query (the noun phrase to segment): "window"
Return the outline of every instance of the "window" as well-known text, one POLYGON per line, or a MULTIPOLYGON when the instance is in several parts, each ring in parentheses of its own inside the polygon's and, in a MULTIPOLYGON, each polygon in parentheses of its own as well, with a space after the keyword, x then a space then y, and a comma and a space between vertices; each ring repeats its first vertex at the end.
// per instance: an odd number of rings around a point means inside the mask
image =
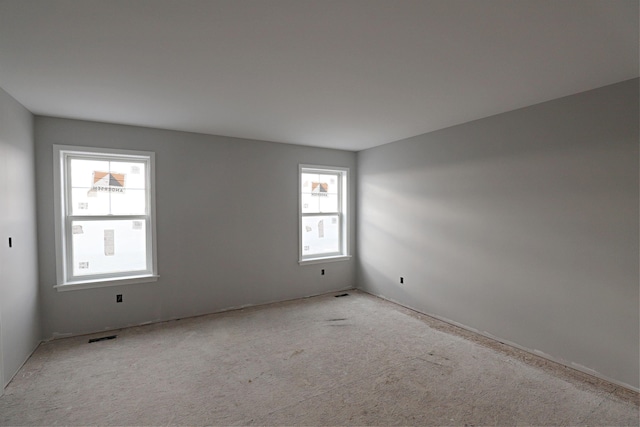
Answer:
POLYGON ((54 146, 54 170, 56 229, 57 289, 61 290, 153 281, 157 279, 155 248, 155 220, 154 153, 66 146, 54 146))
POLYGON ((348 169, 318 166, 300 165, 299 172, 299 195, 300 263, 306 263, 348 259, 347 225, 347 183, 348 169))

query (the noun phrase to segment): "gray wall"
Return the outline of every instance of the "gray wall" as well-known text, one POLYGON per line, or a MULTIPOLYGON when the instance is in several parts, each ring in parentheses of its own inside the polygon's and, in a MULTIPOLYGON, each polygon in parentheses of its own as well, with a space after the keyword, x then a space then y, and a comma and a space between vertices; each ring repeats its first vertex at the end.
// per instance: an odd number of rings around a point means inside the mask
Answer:
POLYGON ((362 151, 358 155, 358 206, 359 288, 529 349, 635 388, 639 387, 639 255, 638 80, 636 79, 362 151), (399 276, 404 276, 405 284, 399 285, 399 276))
MULTIPOLYGON (((42 117, 35 117, 40 273, 45 338, 83 333, 214 312, 235 307, 290 299, 355 287, 355 260, 313 265, 298 266, 298 163, 306 163, 347 167, 351 168, 351 207, 355 207, 356 153, 350 152, 136 127, 42 117), (157 238, 159 282, 63 292, 55 291, 54 222, 52 172, 52 144, 108 147, 152 151, 156 153, 157 238), (123 294, 123 303, 115 304, 115 294, 123 294), (320 276, 321 267, 326 270, 326 275, 320 276)), ((351 209, 351 223, 355 221, 355 209, 351 209)), ((355 230, 353 226, 350 238, 355 241, 355 230)))
POLYGON ((0 364, 0 389, 4 388, 41 340, 38 293, 35 185, 33 126, 33 115, 4 91, 0 88, 0 364), (12 249, 8 244, 8 237, 12 238, 12 249))

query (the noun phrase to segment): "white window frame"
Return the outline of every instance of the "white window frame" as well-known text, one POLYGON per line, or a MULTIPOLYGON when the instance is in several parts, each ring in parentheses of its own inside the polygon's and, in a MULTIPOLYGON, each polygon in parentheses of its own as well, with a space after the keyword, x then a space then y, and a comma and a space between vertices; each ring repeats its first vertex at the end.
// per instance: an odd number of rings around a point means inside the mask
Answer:
POLYGON ((155 152, 59 145, 53 145, 55 229, 56 255, 56 268, 57 282, 54 287, 59 291, 63 291, 157 281, 158 277, 157 269, 155 207, 155 152), (144 215, 94 215, 88 216, 72 215, 71 211, 70 184, 68 177, 68 165, 72 158, 83 158, 97 160, 140 161, 145 163, 147 198, 146 202, 147 210, 144 215), (137 271, 100 274, 88 276, 73 276, 71 265, 72 255, 72 232, 70 224, 74 220, 111 220, 116 219, 144 219, 146 226, 146 269, 137 271))
POLYGON ((298 200, 299 234, 299 265, 348 260, 351 258, 350 251, 348 211, 348 184, 349 168, 316 165, 300 164, 298 172, 298 200), (340 249, 338 252, 325 254, 303 255, 303 239, 302 223, 304 217, 328 215, 325 213, 302 213, 302 173, 337 174, 339 178, 338 183, 338 212, 331 212, 331 214, 338 214, 340 222, 340 249))

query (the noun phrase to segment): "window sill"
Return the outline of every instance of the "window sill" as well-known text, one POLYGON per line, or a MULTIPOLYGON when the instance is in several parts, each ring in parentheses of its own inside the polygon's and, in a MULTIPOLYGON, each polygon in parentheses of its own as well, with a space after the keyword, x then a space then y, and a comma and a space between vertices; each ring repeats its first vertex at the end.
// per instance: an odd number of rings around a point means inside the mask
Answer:
POLYGON ((143 275, 139 276, 134 276, 123 278, 113 278, 70 282, 53 286, 60 292, 85 289, 107 287, 143 283, 156 282, 160 276, 157 275, 143 275))
POLYGON ((301 260, 299 261, 299 265, 314 264, 330 262, 343 261, 351 260, 352 256, 350 255, 340 255, 338 256, 333 256, 317 258, 312 258, 301 260))

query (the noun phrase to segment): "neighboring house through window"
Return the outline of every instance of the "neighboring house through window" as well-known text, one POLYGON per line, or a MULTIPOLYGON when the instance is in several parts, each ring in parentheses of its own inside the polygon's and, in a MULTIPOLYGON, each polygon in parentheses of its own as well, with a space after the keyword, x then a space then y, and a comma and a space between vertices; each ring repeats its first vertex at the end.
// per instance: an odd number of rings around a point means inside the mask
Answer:
POLYGON ((348 251, 347 190, 348 169, 344 168, 305 165, 299 165, 299 214, 300 246, 299 263, 323 262, 327 261, 349 259, 348 251))
POLYGON ((118 150, 56 145, 54 149, 54 168, 56 231, 57 287, 61 290, 153 281, 157 280, 155 241, 155 204, 154 153, 124 150, 118 150))

